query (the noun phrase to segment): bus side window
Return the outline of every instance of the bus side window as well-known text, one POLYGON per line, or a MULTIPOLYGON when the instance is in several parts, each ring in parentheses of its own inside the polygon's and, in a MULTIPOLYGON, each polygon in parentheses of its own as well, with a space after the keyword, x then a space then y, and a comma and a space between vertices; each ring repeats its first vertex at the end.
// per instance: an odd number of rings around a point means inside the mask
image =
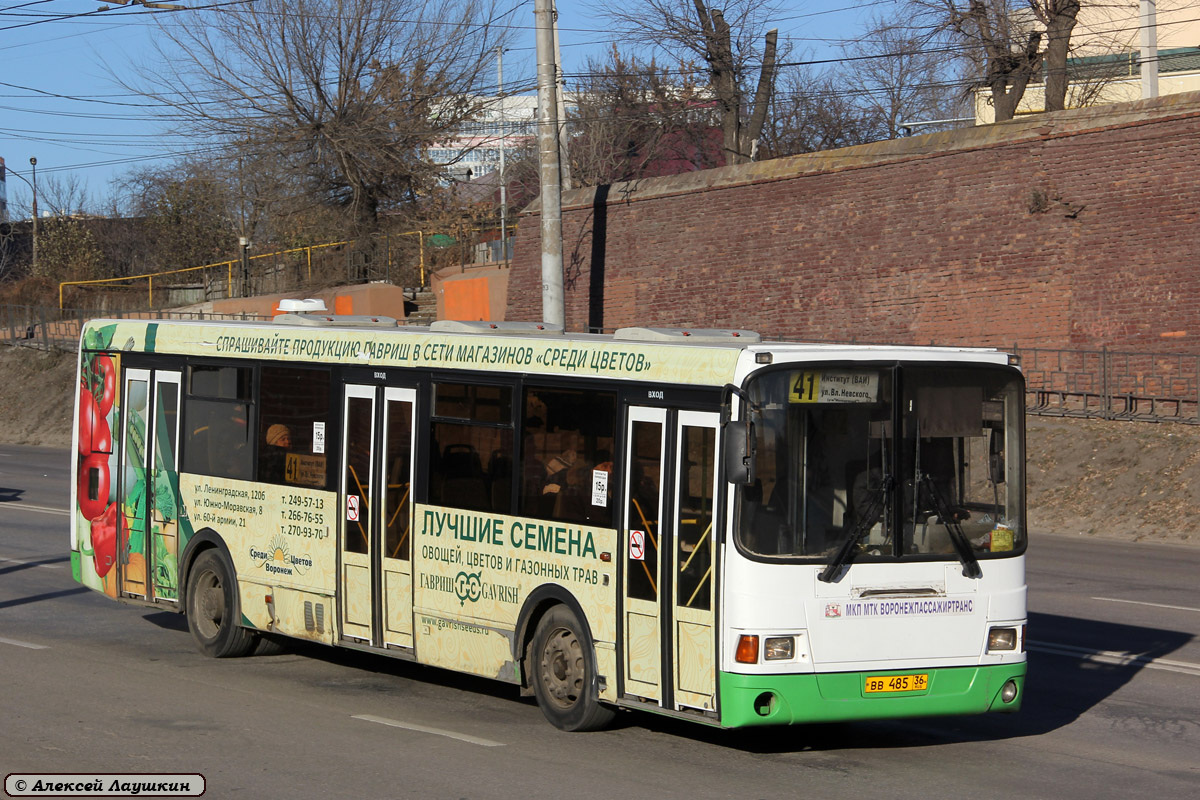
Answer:
POLYGON ((507 386, 451 383, 436 383, 433 387, 433 419, 428 473, 430 477, 429 494, 431 503, 473 510, 509 513, 514 488, 511 455, 513 449, 512 388, 507 386))
POLYGON ((249 404, 189 397, 185 398, 185 414, 189 431, 183 450, 183 471, 216 477, 243 479, 253 479, 252 448, 247 434, 251 423, 252 408, 249 404))
POLYGON ((182 471, 211 476, 247 480, 254 479, 255 466, 252 457, 254 449, 251 433, 255 428, 255 406, 251 398, 252 369, 248 367, 194 365, 189 367, 183 409, 187 434, 182 449, 182 471))
POLYGON ((521 459, 522 473, 519 514, 565 522, 613 525, 615 508, 611 498, 616 485, 612 473, 612 459, 617 417, 615 392, 549 389, 529 387, 525 392, 521 459), (608 491, 602 496, 593 493, 593 483, 598 480, 607 484, 608 491))
POLYGON ((316 430, 322 429, 330 417, 330 374, 327 370, 269 366, 262 366, 259 392, 258 479, 265 482, 323 489, 329 485, 327 456, 317 441, 316 430))

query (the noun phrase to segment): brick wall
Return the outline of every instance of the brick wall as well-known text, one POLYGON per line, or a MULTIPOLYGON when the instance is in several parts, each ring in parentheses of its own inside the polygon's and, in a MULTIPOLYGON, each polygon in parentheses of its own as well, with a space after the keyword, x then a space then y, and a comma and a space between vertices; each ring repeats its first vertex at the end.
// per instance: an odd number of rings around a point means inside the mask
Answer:
MULTIPOLYGON (((1200 351, 1200 92, 1110 107, 1063 112, 994 125, 638 182, 570 191, 562 198, 567 329, 640 325, 747 327, 770 337, 881 342, 1200 351)), ((536 202, 521 218, 509 288, 507 320, 541 319, 539 212, 536 202)))

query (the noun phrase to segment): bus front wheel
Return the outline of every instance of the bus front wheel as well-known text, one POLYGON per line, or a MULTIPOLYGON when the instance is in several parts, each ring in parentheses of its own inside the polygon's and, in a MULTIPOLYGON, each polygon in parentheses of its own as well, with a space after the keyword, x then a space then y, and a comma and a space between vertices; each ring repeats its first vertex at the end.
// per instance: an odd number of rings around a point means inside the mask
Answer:
POLYGON ((237 592, 232 569, 218 550, 210 549, 197 556, 190 571, 187 589, 186 614, 191 635, 201 651, 207 656, 219 658, 245 656, 255 647, 257 636, 237 623, 237 592))
POLYGON ((530 659, 532 684, 539 706, 548 720, 559 729, 570 731, 585 731, 601 729, 613 719, 614 712, 599 702, 595 666, 590 646, 585 639, 582 626, 572 611, 564 605, 557 605, 544 615, 536 627, 530 659))

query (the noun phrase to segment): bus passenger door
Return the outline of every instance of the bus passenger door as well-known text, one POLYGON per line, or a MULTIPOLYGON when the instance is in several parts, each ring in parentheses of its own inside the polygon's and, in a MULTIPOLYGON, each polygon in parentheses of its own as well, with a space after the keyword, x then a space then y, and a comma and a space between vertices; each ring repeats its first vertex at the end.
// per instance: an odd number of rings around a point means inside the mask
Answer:
POLYGON ((412 388, 349 385, 345 386, 344 426, 340 504, 343 515, 339 547, 341 563, 339 584, 342 636, 373 646, 413 647, 412 608, 412 497, 413 441, 416 393, 412 388))
POLYGON ((128 369, 124 376, 117 498, 119 502, 116 522, 120 557, 120 585, 122 594, 146 599, 177 602, 178 574, 177 564, 178 530, 178 434, 181 373, 176 371, 128 369))
POLYGON ((715 710, 716 680, 716 635, 714 622, 716 597, 716 530, 715 499, 717 495, 717 437, 719 414, 707 412, 679 411, 675 435, 673 518, 674 533, 669 560, 673 576, 672 614, 673 620, 671 659, 673 666, 674 706, 715 710))
POLYGON ((373 645, 372 580, 372 557, 377 515, 371 513, 372 503, 371 490, 375 485, 374 463, 376 387, 346 384, 344 399, 342 461, 342 473, 339 495, 342 520, 339 547, 340 564, 339 587, 342 636, 373 645))
POLYGON ((389 387, 384 390, 384 422, 380 479, 382 490, 378 528, 381 534, 383 645, 412 648, 413 644, 413 602, 412 569, 413 512, 412 491, 414 427, 416 393, 413 389, 389 387))
POLYGON ((625 494, 625 523, 623 527, 624 577, 623 609, 624 692, 662 704, 662 661, 663 619, 661 604, 664 576, 662 539, 667 439, 667 410, 655 408, 630 407, 626 433, 625 494))

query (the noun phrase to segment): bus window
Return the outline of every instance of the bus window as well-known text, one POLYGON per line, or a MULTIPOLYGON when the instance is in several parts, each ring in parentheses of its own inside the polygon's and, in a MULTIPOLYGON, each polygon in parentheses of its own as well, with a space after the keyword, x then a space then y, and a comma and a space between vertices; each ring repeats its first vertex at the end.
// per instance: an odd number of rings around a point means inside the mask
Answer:
POLYGON ((712 584, 712 562, 713 490, 716 448, 716 432, 713 428, 684 426, 682 430, 680 477, 678 484, 679 531, 676 539, 678 551, 679 577, 677 584, 677 601, 679 605, 696 609, 707 610, 711 608, 712 584))
POLYGON ((906 366, 900 369, 816 365, 764 373, 751 386, 757 442, 758 482, 738 489, 738 541, 747 552, 766 557, 829 557, 844 551, 854 557, 932 556, 972 561, 972 552, 1003 556, 1024 550, 1022 476, 1020 454, 1023 390, 1018 374, 1003 368, 906 366), (902 377, 899 407, 892 406, 895 376, 902 377))
POLYGON ((891 470, 892 373, 884 369, 813 368, 766 373, 754 385, 758 478, 754 485, 739 488, 740 544, 752 553, 772 557, 819 556, 835 551, 847 536, 854 535, 866 550, 878 555, 890 551, 890 494, 883 489, 891 470))
POLYGON ((520 511, 524 515, 566 522, 612 525, 613 507, 612 457, 616 424, 616 393, 606 392, 528 388, 525 394, 524 409, 520 511))
POLYGON ((328 486, 327 457, 324 451, 324 433, 330 410, 330 374, 325 370, 264 366, 261 370, 259 401, 259 444, 258 477, 260 481, 324 489, 328 486))
POLYGON ((662 426, 661 422, 635 421, 632 425, 632 440, 630 447, 632 451, 629 507, 627 517, 628 530, 640 530, 645 533, 643 558, 639 559, 630 558, 626 566, 628 577, 628 596, 635 599, 657 600, 660 524, 660 479, 662 472, 662 426))
POLYGON ((902 462, 917 477, 906 484, 902 517, 904 523, 903 552, 915 554, 949 554, 968 545, 973 551, 1002 554, 1024 547, 1024 532, 1020 521, 1021 481, 1006 453, 1019 450, 1020 420, 1024 404, 1023 391, 1010 374, 974 369, 915 368, 908 369, 904 386, 902 462))
POLYGON ((197 365, 189 368, 188 393, 194 396, 233 400, 249 400, 252 386, 250 368, 239 367, 197 365))
POLYGON ((251 432, 255 429, 253 416, 254 406, 249 402, 252 383, 252 370, 248 367, 233 367, 196 365, 188 368, 187 391, 184 402, 185 436, 182 453, 182 470, 210 476, 249 480, 254 478, 255 468, 251 432))
POLYGON ((511 510, 513 490, 513 472, 512 387, 503 386, 448 383, 436 383, 433 387, 434 394, 432 436, 430 447, 430 503, 466 509, 507 513, 511 510))

